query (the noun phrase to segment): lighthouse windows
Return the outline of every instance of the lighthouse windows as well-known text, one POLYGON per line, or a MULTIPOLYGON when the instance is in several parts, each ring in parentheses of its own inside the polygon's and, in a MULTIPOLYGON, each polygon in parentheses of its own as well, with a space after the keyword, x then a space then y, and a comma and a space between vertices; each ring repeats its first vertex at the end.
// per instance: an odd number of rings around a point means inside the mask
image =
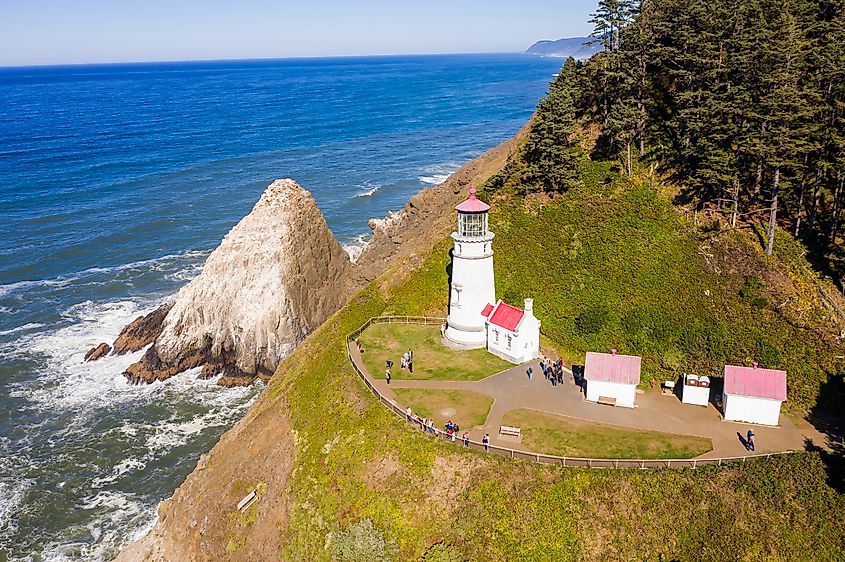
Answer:
POLYGON ((487 228, 487 217, 486 213, 470 214, 459 213, 458 234, 463 237, 479 237, 485 235, 487 228))

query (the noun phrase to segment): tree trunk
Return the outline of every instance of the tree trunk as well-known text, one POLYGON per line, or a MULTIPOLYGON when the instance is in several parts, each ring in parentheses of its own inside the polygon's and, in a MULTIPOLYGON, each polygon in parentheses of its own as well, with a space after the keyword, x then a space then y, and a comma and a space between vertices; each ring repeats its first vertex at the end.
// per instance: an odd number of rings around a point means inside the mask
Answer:
POLYGON ((796 220, 794 230, 794 236, 798 237, 800 230, 802 215, 805 189, 806 181, 806 171, 802 174, 802 178, 799 191, 799 196, 797 204, 796 216, 796 220))
POLYGON ((762 182, 763 174, 763 161, 761 157, 757 162, 753 193, 752 196, 752 201, 756 202, 759 198, 761 191, 762 182))
POLYGON ((776 225, 778 205, 778 201, 779 177, 780 173, 779 166, 776 165, 773 179, 772 190, 772 196, 768 229, 768 238, 766 250, 766 255, 771 256, 773 252, 774 240, 776 225))
POLYGON ((813 195, 808 220, 808 229, 812 236, 815 225, 820 196, 820 190, 822 175, 821 169, 819 168, 816 174, 816 180, 813 187, 813 195))
POLYGON ((627 144, 627 172, 629 179, 632 175, 632 158, 631 143, 630 140, 627 144))
POLYGON ((843 188, 843 180, 841 172, 837 172, 837 178, 836 187, 834 195, 834 205, 832 215, 832 221, 830 235, 832 245, 836 243, 836 238, 838 234, 840 213, 841 209, 841 200, 843 188))
POLYGON ((737 218, 738 212, 738 200, 740 187, 740 183, 738 178, 734 178, 733 183, 732 198, 733 196, 731 219, 730 224, 732 228, 736 227, 737 218))

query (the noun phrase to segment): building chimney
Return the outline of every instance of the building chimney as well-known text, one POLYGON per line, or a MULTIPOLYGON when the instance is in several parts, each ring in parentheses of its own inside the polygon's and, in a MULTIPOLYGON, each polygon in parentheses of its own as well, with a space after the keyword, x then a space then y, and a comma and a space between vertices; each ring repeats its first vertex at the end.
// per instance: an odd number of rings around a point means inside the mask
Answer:
POLYGON ((757 363, 756 361, 752 363, 752 365, 754 369, 758 368, 758 361, 757 363))
POLYGON ((532 313, 533 315, 533 298, 526 298, 524 301, 524 309, 526 313, 532 313))
POLYGON ((611 348, 611 353, 614 357, 617 353, 617 350, 614 348, 612 350, 611 348))

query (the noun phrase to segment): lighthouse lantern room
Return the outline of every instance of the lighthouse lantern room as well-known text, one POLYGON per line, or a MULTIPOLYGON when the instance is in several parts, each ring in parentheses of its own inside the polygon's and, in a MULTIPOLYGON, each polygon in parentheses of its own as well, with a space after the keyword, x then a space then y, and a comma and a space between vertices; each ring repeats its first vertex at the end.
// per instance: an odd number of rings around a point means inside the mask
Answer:
POLYGON ((489 205, 478 199, 475 188, 471 188, 469 198, 457 206, 457 230, 451 234, 454 243, 453 252, 448 320, 445 336, 451 343, 468 348, 476 348, 485 347, 487 342, 486 323, 487 317, 482 313, 487 305, 496 302, 495 295, 492 242, 494 234, 488 230, 488 217, 489 205))

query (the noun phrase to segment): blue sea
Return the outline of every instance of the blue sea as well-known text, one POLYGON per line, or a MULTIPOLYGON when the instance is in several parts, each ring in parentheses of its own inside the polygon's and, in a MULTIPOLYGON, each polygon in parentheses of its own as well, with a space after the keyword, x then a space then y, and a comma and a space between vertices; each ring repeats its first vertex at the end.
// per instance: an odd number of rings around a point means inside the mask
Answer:
POLYGON ((265 187, 276 178, 291 177, 311 191, 337 237, 353 255, 368 240, 368 220, 401 208, 416 191, 441 182, 464 163, 513 135, 529 117, 562 61, 523 55, 452 55, 20 68, 0 68, 0 560, 107 560, 153 525, 157 504, 170 495, 224 431, 242 416, 263 385, 226 390, 187 373, 151 386, 129 386, 120 374, 140 353, 85 364, 82 355, 96 343, 111 342, 125 323, 172 297, 178 289, 200 272, 205 258, 232 226, 249 211, 265 187))

